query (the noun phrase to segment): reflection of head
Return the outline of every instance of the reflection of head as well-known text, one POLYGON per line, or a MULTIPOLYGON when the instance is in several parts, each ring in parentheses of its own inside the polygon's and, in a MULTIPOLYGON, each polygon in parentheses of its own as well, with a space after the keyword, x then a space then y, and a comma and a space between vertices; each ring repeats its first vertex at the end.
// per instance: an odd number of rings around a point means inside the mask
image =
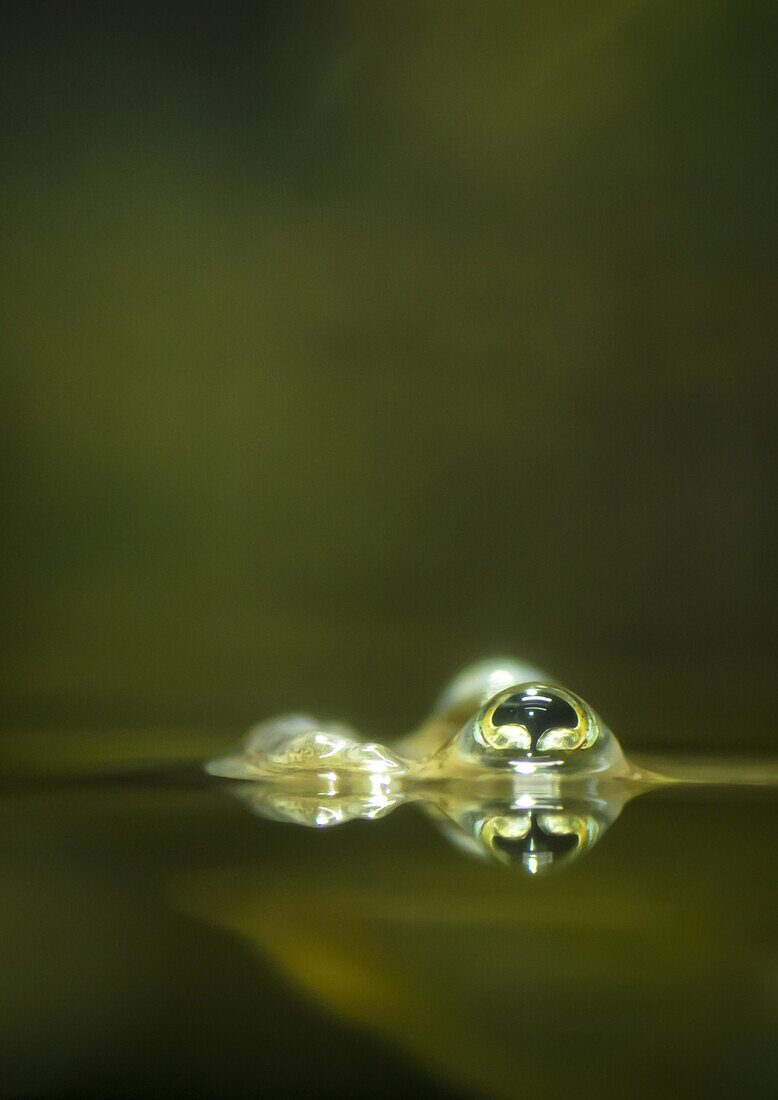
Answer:
POLYGON ((542 873, 559 864, 570 862, 578 855, 580 850, 593 844, 600 830, 595 818, 564 812, 560 809, 543 812, 532 811, 512 817, 498 816, 485 821, 480 836, 492 853, 495 859, 506 864, 521 864, 529 874, 542 873))
POLYGON ((525 793, 518 797, 498 802, 483 803, 443 798, 430 810, 450 840, 474 855, 490 861, 515 866, 532 875, 543 874, 571 863, 594 845, 621 810, 625 795, 614 795, 610 798, 540 799, 525 793))
POLYGON ((225 789, 240 798, 248 805, 252 812, 270 820, 316 828, 327 828, 356 819, 373 820, 385 815, 403 800, 399 793, 392 794, 387 787, 376 785, 372 791, 345 795, 337 793, 307 792, 273 784, 242 782, 225 789))

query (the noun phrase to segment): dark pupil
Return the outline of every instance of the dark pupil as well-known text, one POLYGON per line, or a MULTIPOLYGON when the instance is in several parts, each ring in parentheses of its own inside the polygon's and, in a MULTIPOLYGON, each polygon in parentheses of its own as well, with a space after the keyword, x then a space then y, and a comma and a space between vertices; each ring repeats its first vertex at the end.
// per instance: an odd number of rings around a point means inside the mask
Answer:
POLYGON ((535 857, 539 865, 543 866, 552 863, 566 855, 578 845, 578 838, 575 833, 561 834, 551 834, 542 829, 533 814, 531 818, 531 825, 528 834, 520 838, 511 838, 496 836, 494 840, 495 847, 504 853, 514 863, 527 863, 530 857, 535 857))
POLYGON ((533 749, 544 732, 550 729, 575 729, 578 724, 578 719, 575 711, 571 705, 560 697, 549 694, 530 694, 523 692, 510 697, 498 706, 492 716, 492 726, 515 725, 524 726, 530 734, 533 749))

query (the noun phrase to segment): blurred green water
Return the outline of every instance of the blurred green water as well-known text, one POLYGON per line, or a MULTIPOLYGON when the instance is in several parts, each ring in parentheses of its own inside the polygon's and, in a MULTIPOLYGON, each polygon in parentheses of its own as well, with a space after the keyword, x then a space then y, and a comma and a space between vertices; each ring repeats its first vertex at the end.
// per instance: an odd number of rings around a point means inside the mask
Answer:
POLYGON ((216 786, 173 774, 144 782, 62 783, 4 792, 2 803, 0 1058, 3 1095, 69 1096, 222 1095, 517 1097, 531 1089, 552 1096, 726 1096, 739 1087, 756 1096, 772 1096, 776 1083, 775 795, 723 792, 646 795, 632 802, 596 847, 567 871, 539 880, 473 860, 451 847, 412 806, 381 820, 318 831, 263 821, 247 813, 216 786))

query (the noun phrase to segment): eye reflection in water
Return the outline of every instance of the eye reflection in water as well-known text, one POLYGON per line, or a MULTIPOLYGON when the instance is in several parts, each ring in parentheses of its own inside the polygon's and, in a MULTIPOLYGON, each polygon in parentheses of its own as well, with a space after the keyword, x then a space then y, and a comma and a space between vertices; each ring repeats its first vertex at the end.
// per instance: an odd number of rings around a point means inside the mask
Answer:
POLYGON ((428 803, 426 808, 438 821, 445 835, 463 850, 488 861, 515 867, 531 875, 541 875, 568 865, 591 848, 619 814, 626 798, 614 791, 609 798, 543 799, 524 793, 511 801, 481 803, 443 797, 436 803, 428 803))

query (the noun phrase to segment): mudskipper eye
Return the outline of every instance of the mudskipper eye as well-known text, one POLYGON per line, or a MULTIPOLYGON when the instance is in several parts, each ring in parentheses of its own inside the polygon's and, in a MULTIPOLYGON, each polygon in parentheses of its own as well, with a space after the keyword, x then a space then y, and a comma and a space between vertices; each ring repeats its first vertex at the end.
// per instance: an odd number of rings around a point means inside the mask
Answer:
POLYGON ((571 704, 557 695, 532 686, 510 696, 498 705, 491 715, 491 725, 498 730, 503 726, 517 727, 526 732, 529 751, 551 749, 573 749, 581 739, 575 732, 579 724, 579 718, 571 704))
POLYGON ((483 739, 489 747, 500 750, 517 750, 532 757, 553 751, 570 751, 581 747, 586 739, 586 722, 582 712, 561 692, 542 685, 524 685, 507 691, 495 699, 487 710, 483 722, 483 739))

